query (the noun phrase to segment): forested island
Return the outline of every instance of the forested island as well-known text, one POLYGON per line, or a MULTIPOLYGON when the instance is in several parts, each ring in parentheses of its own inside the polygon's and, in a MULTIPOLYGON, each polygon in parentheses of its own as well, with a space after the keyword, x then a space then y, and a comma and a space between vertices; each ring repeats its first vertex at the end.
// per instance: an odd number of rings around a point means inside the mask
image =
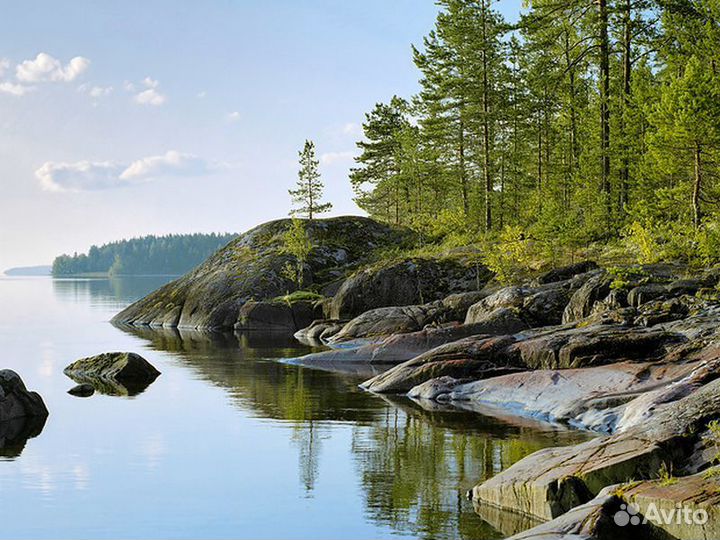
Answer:
POLYGON ((160 236, 149 235, 144 237, 118 241, 98 246, 93 245, 86 254, 60 255, 54 261, 52 267, 52 276, 103 275, 181 275, 203 262, 206 258, 236 237, 236 234, 201 234, 197 233, 160 236))

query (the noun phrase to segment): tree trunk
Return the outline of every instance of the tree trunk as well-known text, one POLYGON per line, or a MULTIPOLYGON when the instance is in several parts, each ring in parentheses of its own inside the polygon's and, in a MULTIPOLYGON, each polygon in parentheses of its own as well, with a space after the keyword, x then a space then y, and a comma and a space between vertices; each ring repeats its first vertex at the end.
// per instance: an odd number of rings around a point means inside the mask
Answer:
POLYGON ((485 216, 484 223, 486 231, 490 231, 492 227, 492 186, 490 150, 490 133, 489 118, 490 110, 489 99, 488 52, 487 29, 487 8, 485 0, 482 0, 481 4, 482 8, 482 32, 483 42, 482 59, 483 75, 482 80, 483 90, 483 137, 484 157, 483 162, 485 186, 485 216))
POLYGON ((623 7, 623 103, 622 119, 623 141, 623 151, 620 174, 621 187, 620 202, 621 210, 626 207, 629 202, 629 189, 630 179, 629 162, 630 158, 629 153, 629 134, 624 132, 628 125, 627 113, 629 109, 632 89, 631 85, 632 67, 631 57, 632 53, 632 0, 625 0, 623 7))
POLYGON ((313 211, 314 207, 313 194, 313 190, 312 181, 308 179, 308 217, 309 221, 313 221, 313 211))
POLYGON ((611 205, 610 196, 610 176, 611 172, 610 153, 610 143, 611 139, 610 128, 610 110, 609 106, 610 90, 610 54, 608 26, 609 22, 607 0, 597 0, 599 12, 599 52, 600 56, 599 63, 600 72, 601 144, 601 191, 606 196, 608 208, 608 220, 610 215, 611 205))
POLYGON ((465 106, 461 106, 459 129, 459 160, 460 176, 462 195, 463 207, 464 215, 467 217, 469 213, 468 186, 465 162, 465 142, 464 123, 462 117, 462 111, 465 106))
POLYGON ((700 227, 702 219, 701 201, 702 179, 702 155, 700 143, 696 143, 694 153, 694 182, 692 199, 694 224, 696 228, 700 227))
POLYGON ((538 193, 542 191, 543 161, 542 160, 543 156, 542 151, 543 142, 542 117, 540 110, 538 110, 537 127, 537 131, 538 135, 537 144, 538 148, 537 153, 537 189, 538 193))
POLYGON ((575 68, 572 64, 570 53, 569 32, 565 32, 565 57, 569 80, 570 106, 570 121, 571 125, 570 134, 570 149, 571 153, 570 168, 569 166, 571 176, 576 169, 579 161, 578 140, 576 101, 577 90, 576 89, 576 79, 575 68))

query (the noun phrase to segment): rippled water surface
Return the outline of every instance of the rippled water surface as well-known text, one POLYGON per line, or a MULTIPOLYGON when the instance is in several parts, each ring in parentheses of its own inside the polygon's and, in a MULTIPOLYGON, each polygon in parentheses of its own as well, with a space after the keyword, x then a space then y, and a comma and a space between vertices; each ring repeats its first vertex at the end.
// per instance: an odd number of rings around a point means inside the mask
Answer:
POLYGON ((532 524, 488 508, 475 508, 463 497, 466 490, 538 448, 574 442, 584 435, 541 425, 468 413, 425 409, 405 399, 384 399, 358 390, 359 377, 309 370, 275 361, 311 351, 285 337, 255 335, 244 336, 120 330, 106 322, 122 307, 164 283, 163 278, 129 278, 109 280, 54 280, 47 278, 0 278, 0 368, 14 368, 45 400, 51 414, 39 435, 25 441, 23 430, 5 430, 0 437, 0 537, 11 538, 418 538, 496 538, 532 524), (63 367, 81 357, 116 349, 139 352, 163 373, 152 385, 134 397, 97 395, 85 400, 65 393, 74 383, 62 374, 63 367))

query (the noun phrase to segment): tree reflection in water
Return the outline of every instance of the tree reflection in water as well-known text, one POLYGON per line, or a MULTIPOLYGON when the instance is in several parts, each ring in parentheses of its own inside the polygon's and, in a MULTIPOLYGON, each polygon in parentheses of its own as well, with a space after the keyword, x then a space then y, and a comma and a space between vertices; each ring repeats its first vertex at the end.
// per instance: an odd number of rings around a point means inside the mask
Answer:
POLYGON ((407 399, 389 399, 365 393, 356 386, 362 380, 350 375, 314 370, 276 361, 301 355, 313 350, 285 336, 252 334, 241 335, 130 328, 123 329, 150 341, 154 349, 172 352, 200 378, 223 388, 234 403, 254 416, 287 422, 293 431, 290 440, 298 451, 300 483, 306 497, 312 497, 322 465, 322 443, 333 436, 333 425, 339 422, 352 427, 351 452, 358 479, 346 478, 348 485, 359 484, 362 490, 368 519, 400 531, 427 538, 498 538, 534 525, 530 520, 490 509, 474 508, 464 495, 472 486, 506 468, 526 455, 545 447, 569 444, 585 439, 587 435, 532 421, 493 416, 435 406, 426 409, 407 399))

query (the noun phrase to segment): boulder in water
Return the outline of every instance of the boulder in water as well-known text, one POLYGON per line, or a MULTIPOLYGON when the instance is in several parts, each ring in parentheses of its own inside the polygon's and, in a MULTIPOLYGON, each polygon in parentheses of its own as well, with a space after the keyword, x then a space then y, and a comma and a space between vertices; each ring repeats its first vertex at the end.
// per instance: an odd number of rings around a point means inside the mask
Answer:
POLYGON ((159 371, 140 355, 130 352, 111 352, 81 359, 67 366, 63 372, 77 383, 87 383, 93 386, 98 392, 114 395, 135 395, 140 393, 160 375, 159 371))

